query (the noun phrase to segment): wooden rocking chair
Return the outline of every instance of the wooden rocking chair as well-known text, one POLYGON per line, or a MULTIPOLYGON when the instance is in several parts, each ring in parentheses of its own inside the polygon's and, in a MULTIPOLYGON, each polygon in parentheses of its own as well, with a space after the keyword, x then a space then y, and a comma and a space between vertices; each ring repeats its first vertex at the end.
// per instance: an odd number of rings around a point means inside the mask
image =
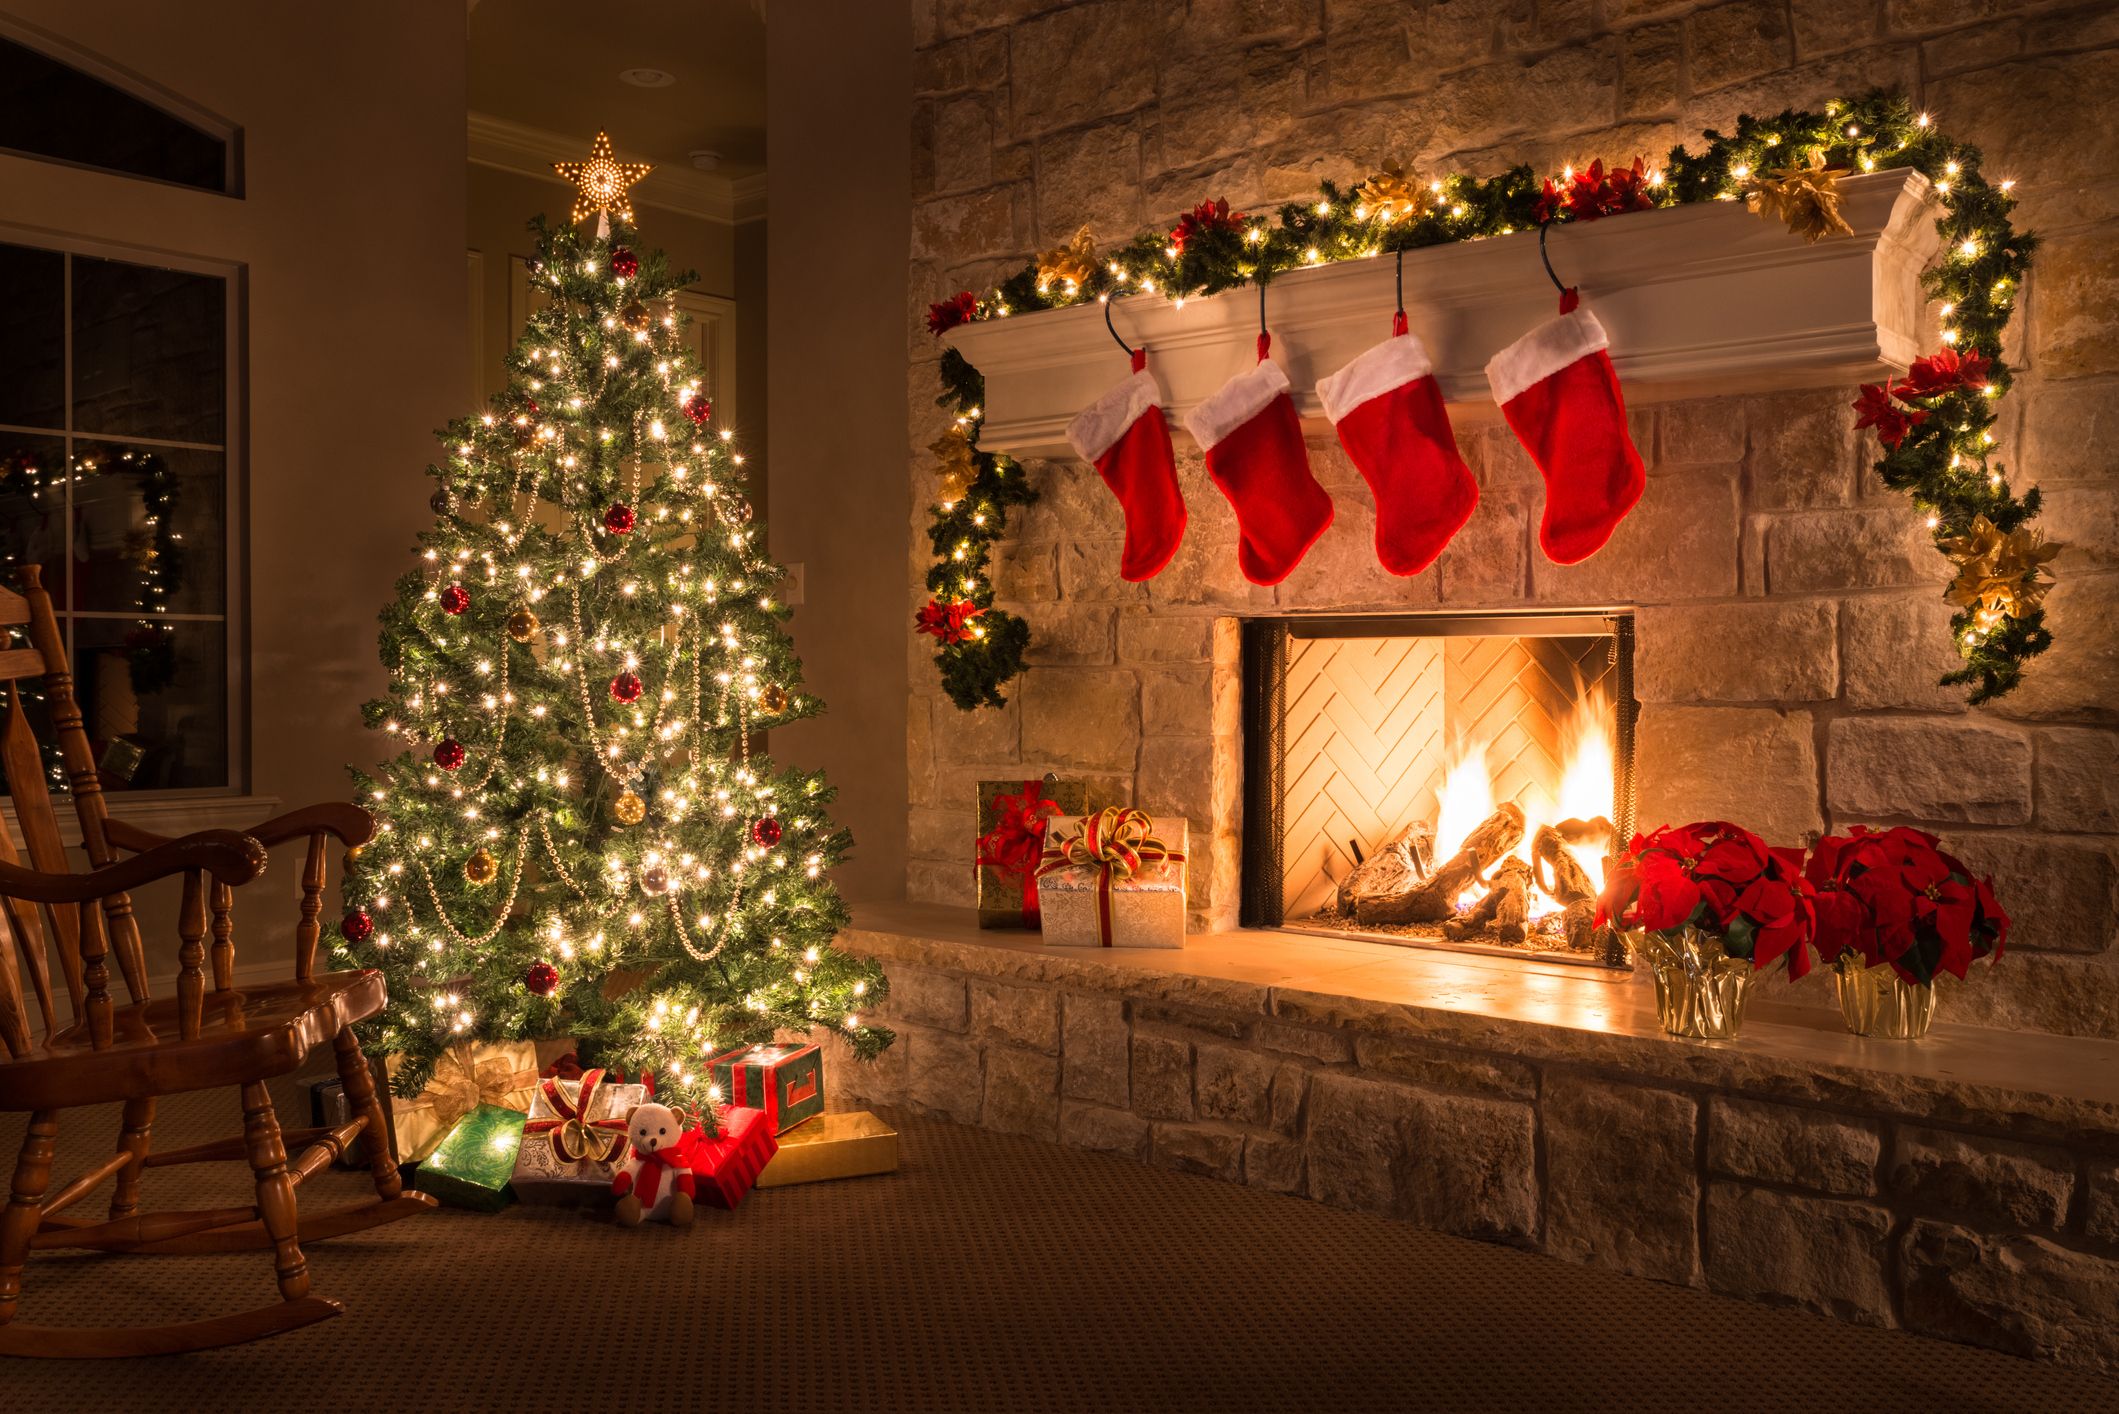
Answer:
POLYGON ((108 818, 51 601, 33 565, 21 571, 22 595, 0 590, 0 626, 27 626, 31 647, 0 650, 0 753, 29 865, 0 827, 0 912, 23 966, 0 945, 0 1109, 29 1112, 29 1124, 0 1221, 0 1355, 66 1357, 164 1354, 246 1342, 339 1315, 338 1303, 312 1296, 301 1242, 370 1228, 433 1206, 428 1196, 403 1191, 372 1077, 350 1025, 383 1007, 384 979, 374 971, 314 974, 329 845, 358 846, 373 833, 371 817, 351 804, 322 804, 279 817, 242 834, 212 829, 171 841, 108 818), (26 1258, 36 1248, 80 1248, 136 1254, 265 1249, 273 1251, 281 1301, 247 1312, 163 1326, 53 1328, 14 1321, 26 1258), (234 891, 266 868, 265 846, 307 837, 292 982, 240 989, 234 986, 234 891), (255 1174, 256 1204, 181 1212, 139 1212, 143 1169, 212 1160, 245 1160, 255 1174), (312 1048, 329 1041, 354 1115, 345 1125, 282 1134, 266 1081, 298 1069, 312 1048), (151 1135, 157 1096, 227 1086, 240 1086, 243 1132, 235 1137, 156 1154, 151 1135), (145 950, 128 890, 168 877, 182 877, 176 997, 150 1001, 145 950), (92 869, 70 873, 37 744, 23 710, 21 683, 39 677, 92 869), (59 1112, 121 1101, 124 1109, 113 1155, 49 1192, 59 1112), (296 1189, 364 1133, 376 1199, 305 1218, 297 1214, 296 1189), (60 1214, 114 1177, 107 1221, 60 1214), (56 1017, 51 955, 55 955, 72 1017, 56 1017), (113 954, 131 1003, 112 1004, 108 963, 113 954), (290 1161, 287 1143, 309 1146, 290 1161))

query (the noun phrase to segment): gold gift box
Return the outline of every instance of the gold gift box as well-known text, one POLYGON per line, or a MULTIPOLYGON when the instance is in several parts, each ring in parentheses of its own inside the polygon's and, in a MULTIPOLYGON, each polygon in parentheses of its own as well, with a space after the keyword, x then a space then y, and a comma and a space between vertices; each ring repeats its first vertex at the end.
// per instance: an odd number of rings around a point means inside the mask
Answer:
MULTIPOLYGON (((1082 780, 1061 780, 1049 774, 1039 780, 1016 779, 978 782, 978 835, 973 844, 975 860, 978 852, 978 840, 984 839, 1001 823, 1002 815, 996 804, 997 798, 1034 792, 1037 799, 1051 801, 1057 810, 1077 815, 1088 808, 1088 789, 1082 780)), ((1035 919, 1024 919, 1025 875, 982 864, 976 866, 978 922, 981 928, 1036 928, 1035 919)), ((1036 853, 1028 855, 1030 869, 1036 868, 1036 853)))
POLYGON ((898 1164, 898 1133, 870 1112, 826 1112, 778 1136, 779 1148, 755 1182, 759 1189, 896 1171, 898 1164))
MULTIPOLYGON (((433 1077, 419 1095, 409 1098, 393 1097, 388 1110, 398 1162, 424 1161, 459 1121, 483 1103, 527 1113, 538 1090, 538 1044, 528 1040, 503 1042, 463 1042, 449 1048, 438 1059, 433 1077)), ((385 1058, 386 1079, 394 1080, 404 1058, 394 1054, 385 1058)))
MULTIPOLYGON (((1187 906, 1186 863, 1180 859, 1147 861, 1131 878, 1114 874, 1110 881, 1109 936, 1106 941, 1100 916, 1101 868, 1091 865, 1072 865, 1044 875, 1040 881, 1043 940, 1047 945, 1171 949, 1185 946, 1187 906)), ((1156 818, 1153 833, 1174 855, 1187 852, 1187 822, 1180 818, 1156 818)), ((1048 840, 1059 840, 1080 832, 1081 817, 1055 817, 1048 825, 1048 840)))

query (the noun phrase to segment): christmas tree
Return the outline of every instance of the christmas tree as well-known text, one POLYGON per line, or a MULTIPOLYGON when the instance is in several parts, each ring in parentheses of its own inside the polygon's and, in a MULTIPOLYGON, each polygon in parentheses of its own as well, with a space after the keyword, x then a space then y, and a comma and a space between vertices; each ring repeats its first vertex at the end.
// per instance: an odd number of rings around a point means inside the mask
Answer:
POLYGON ((776 592, 784 572, 768 558, 741 484, 744 460, 704 394, 672 297, 687 282, 657 253, 636 251, 625 187, 646 169, 619 167, 601 134, 592 162, 561 167, 583 189, 569 225, 532 224, 539 241, 530 281, 545 297, 507 361, 508 385, 485 412, 449 426, 431 504, 437 519, 380 620, 388 694, 364 707, 365 720, 406 747, 374 773, 352 773, 379 833, 348 860, 341 960, 385 972, 390 1000, 370 1049, 404 1056, 394 1084, 415 1094, 445 1047, 466 1040, 572 1035, 586 1063, 655 1072, 663 1093, 705 1098, 704 1058, 720 1050, 822 1025, 837 1029, 864 1059, 888 1046, 892 1033, 863 1019, 885 986, 880 967, 832 949, 847 916, 828 874, 851 844, 825 811, 834 793, 818 774, 779 770, 758 751, 761 730, 813 715, 776 592))

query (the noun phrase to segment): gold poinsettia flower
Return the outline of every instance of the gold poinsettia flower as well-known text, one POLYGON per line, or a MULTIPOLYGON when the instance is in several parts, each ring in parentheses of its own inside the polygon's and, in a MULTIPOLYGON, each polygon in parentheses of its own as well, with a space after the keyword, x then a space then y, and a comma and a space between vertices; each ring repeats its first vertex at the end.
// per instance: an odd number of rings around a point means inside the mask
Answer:
POLYGON ((1415 216, 1423 209, 1427 193, 1398 163, 1386 163, 1379 171, 1371 175, 1355 188, 1356 201, 1379 219, 1387 222, 1415 216))
POLYGON ((1096 265, 1095 243, 1091 229, 1087 224, 1081 226, 1070 241, 1063 245, 1042 253, 1037 258, 1037 288, 1041 294, 1047 292, 1055 285, 1062 287, 1065 293, 1075 294, 1088 280, 1096 265))
POLYGON ((943 501, 954 504, 966 495, 975 476, 974 454, 969 439, 961 428, 952 428, 930 443, 930 450, 938 457, 938 494, 943 501))
POLYGON ((1812 243, 1828 235, 1852 235, 1852 228, 1840 213, 1839 172, 1825 166, 1822 150, 1812 149, 1807 165, 1792 165, 1754 175, 1744 183, 1745 205, 1753 214, 1782 221, 1791 232, 1812 243))
POLYGON ((2053 581, 2045 566, 2060 553, 2061 546, 2045 540, 2040 532, 2027 526, 2004 534, 1983 514, 1975 517, 1968 534, 1941 539, 1938 546, 1958 567, 1958 573, 1946 592, 1949 602, 1974 611, 1990 623, 2004 617, 2019 618, 2038 610, 2053 581))

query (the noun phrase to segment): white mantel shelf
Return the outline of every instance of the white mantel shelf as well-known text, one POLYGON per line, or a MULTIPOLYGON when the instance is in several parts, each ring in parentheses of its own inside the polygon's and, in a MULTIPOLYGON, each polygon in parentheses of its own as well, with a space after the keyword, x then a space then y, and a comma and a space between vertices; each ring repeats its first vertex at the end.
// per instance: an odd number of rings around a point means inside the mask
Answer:
MULTIPOLYGON (((1925 300, 1918 277, 1939 248, 1931 184, 1917 171, 1893 170, 1842 179, 1843 213, 1855 234, 1807 243, 1734 202, 1699 203, 1553 228, 1548 245, 1555 271, 1575 286, 1608 331, 1613 359, 1629 403, 1848 383, 1904 368, 1919 354, 1925 300)), ((1128 371, 1097 304, 960 325, 945 337, 986 377, 982 448, 1023 456, 1068 455, 1065 425, 1128 371)), ((1409 252, 1404 257, 1405 302, 1412 329, 1426 342, 1448 401, 1493 409, 1483 371, 1487 358, 1557 312, 1556 295, 1540 264, 1536 231, 1409 252)), ((1274 280, 1267 297, 1274 356, 1287 372, 1301 414, 1323 426, 1315 384, 1391 332, 1393 259, 1384 256, 1299 270, 1274 280)), ((1146 346, 1177 436, 1184 414, 1255 360, 1256 290, 1245 288, 1176 306, 1159 295, 1117 300, 1114 321, 1129 343, 1146 346)))

